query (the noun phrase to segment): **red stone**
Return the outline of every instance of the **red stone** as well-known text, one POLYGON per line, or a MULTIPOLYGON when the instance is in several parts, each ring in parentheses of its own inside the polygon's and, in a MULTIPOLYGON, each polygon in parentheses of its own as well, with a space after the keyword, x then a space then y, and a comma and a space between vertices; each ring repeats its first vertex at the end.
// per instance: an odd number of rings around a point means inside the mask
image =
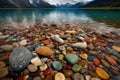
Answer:
POLYGON ((118 64, 117 63, 114 59, 109 56, 105 56, 105 58, 110 64, 114 65, 118 64))
POLYGON ((93 57, 93 61, 96 66, 99 66, 100 64, 100 63, 99 59, 95 57, 94 59, 93 57))
POLYGON ((40 42, 42 42, 42 43, 47 45, 51 43, 50 42, 49 40, 44 40, 40 42))
POLYGON ((5 56, 9 56, 11 53, 12 52, 7 52, 6 51, 5 56))
POLYGON ((88 44, 90 44, 91 41, 90 38, 85 38, 85 42, 88 44))
POLYGON ((24 80, 24 76, 19 76, 18 75, 17 80, 24 80))
POLYGON ((104 43, 100 42, 96 42, 95 45, 96 46, 108 46, 104 43))
POLYGON ((46 76, 50 74, 51 72, 49 68, 44 71, 44 75, 46 75, 46 76))
POLYGON ((95 69, 95 65, 91 63, 88 65, 88 69, 91 71, 94 71, 95 69))
POLYGON ((67 63, 67 67, 66 65, 67 69, 72 69, 72 65, 68 64, 67 63))

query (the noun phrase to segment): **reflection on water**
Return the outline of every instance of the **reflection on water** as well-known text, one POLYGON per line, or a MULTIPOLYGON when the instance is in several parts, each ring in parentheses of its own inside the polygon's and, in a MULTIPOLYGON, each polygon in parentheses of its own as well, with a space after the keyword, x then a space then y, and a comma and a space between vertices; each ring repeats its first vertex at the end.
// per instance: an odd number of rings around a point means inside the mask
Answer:
POLYGON ((89 25, 93 23, 94 24, 101 26, 101 25, 104 26, 104 25, 100 23, 106 23, 108 20, 108 24, 111 20, 112 23, 110 24, 116 24, 118 28, 119 26, 120 28, 120 10, 88 10, 72 9, 61 9, 57 10, 53 9, 19 9, 21 10, 15 9, 1 9, 0 12, 0 27, 1 25, 4 26, 21 27, 27 27, 32 26, 37 23, 39 22, 42 23, 52 23, 61 24, 68 23, 73 25, 74 24, 84 24, 89 26, 89 25))

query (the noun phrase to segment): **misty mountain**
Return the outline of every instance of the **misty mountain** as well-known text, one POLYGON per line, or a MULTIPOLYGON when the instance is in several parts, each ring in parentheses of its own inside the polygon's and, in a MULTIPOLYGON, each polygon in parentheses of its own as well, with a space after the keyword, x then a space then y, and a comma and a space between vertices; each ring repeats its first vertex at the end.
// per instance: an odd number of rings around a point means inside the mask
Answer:
POLYGON ((16 6, 9 1, 7 0, 0 0, 0 8, 16 8, 16 6))
POLYGON ((74 4, 67 3, 63 5, 57 5, 56 8, 78 8, 85 5, 85 3, 81 2, 74 4))
POLYGON ((120 0, 95 0, 91 2, 84 6, 85 7, 89 7, 87 8, 92 7, 120 7, 120 0))

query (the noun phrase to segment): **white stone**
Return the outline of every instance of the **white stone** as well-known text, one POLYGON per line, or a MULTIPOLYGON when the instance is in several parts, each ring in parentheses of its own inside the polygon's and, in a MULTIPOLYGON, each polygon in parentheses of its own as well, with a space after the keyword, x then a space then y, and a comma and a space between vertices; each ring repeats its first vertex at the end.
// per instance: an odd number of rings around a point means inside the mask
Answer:
POLYGON ((18 43, 22 46, 25 46, 27 44, 27 40, 26 39, 21 41, 18 43))
POLYGON ((41 72, 42 71, 44 71, 48 68, 47 64, 43 63, 40 67, 41 72))
POLYGON ((87 48, 87 43, 85 42, 80 42, 72 44, 72 47, 81 48, 85 48, 83 49, 87 48))
POLYGON ((31 62, 33 64, 36 66, 40 66, 42 63, 39 57, 36 57, 32 59, 31 62))
POLYGON ((58 72, 57 74, 56 72, 55 79, 56 80, 65 80, 65 77, 63 73, 58 72))
POLYGON ((63 39, 59 37, 61 36, 57 35, 54 35, 52 34, 51 38, 56 41, 60 43, 65 43, 63 39))

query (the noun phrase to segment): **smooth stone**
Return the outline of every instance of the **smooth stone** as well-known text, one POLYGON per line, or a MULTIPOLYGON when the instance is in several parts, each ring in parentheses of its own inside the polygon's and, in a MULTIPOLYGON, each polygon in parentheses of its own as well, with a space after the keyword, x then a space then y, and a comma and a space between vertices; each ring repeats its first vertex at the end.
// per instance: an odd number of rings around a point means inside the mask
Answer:
POLYGON ((26 39, 21 41, 18 43, 22 46, 25 46, 27 44, 27 40, 26 39))
POLYGON ((91 78, 91 80, 102 80, 99 78, 91 78))
POLYGON ((102 59, 101 60, 102 65, 108 68, 110 68, 110 65, 106 60, 102 59))
POLYGON ((83 49, 87 48, 87 43, 85 42, 80 42, 72 44, 72 47, 79 48, 83 48, 83 49))
POLYGON ((51 70, 49 68, 45 70, 44 73, 45 76, 49 75, 51 72, 51 70))
POLYGON ((12 51, 14 47, 11 45, 2 45, 1 47, 0 45, 0 49, 7 51, 12 51))
POLYGON ((31 63, 35 65, 36 66, 40 66, 42 63, 39 57, 34 57, 36 58, 31 59, 31 63))
POLYGON ((61 39, 59 35, 54 35, 52 34, 51 38, 57 42, 61 43, 65 43, 65 42, 62 38, 61 39))
POLYGON ((83 75, 79 73, 75 73, 71 76, 72 78, 72 80, 85 80, 83 75))
POLYGON ((87 68, 83 68, 79 71, 83 74, 84 74, 88 72, 88 69, 87 68))
POLYGON ((52 65, 54 69, 59 71, 60 70, 62 69, 62 64, 60 62, 56 61, 55 60, 52 64, 52 65))
POLYGON ((72 68, 73 71, 75 72, 79 72, 82 68, 83 67, 77 64, 74 64, 72 68))
POLYGON ((113 80, 120 80, 120 76, 115 76, 114 75, 113 80))
POLYGON ((46 76, 45 80, 53 80, 53 79, 51 75, 47 75, 49 76, 46 76))
POLYGON ((120 52, 120 47, 114 46, 112 46, 113 49, 119 52, 120 52))
POLYGON ((27 67, 30 72, 36 72, 37 71, 37 67, 33 64, 29 64, 27 67))
POLYGON ((21 71, 22 70, 28 65, 32 58, 32 54, 27 48, 20 46, 19 46, 15 48, 10 55, 9 59, 10 67, 11 67, 13 71, 21 71))
POLYGON ((117 63, 114 59, 107 55, 106 57, 105 55, 105 59, 112 65, 116 65, 117 63))
POLYGON ((89 55, 88 58, 89 61, 92 61, 94 57, 93 55, 89 55))
POLYGON ((45 46, 41 46, 35 49, 35 51, 40 55, 44 56, 49 57, 53 55, 53 52, 49 47, 45 46))
POLYGON ((74 54, 66 54, 65 57, 68 62, 68 63, 73 64, 74 64, 78 62, 78 56, 74 54))
POLYGON ((58 72, 57 74, 56 72, 55 79, 56 80, 65 80, 65 75, 62 73, 58 72))
POLYGON ((64 59, 64 55, 60 54, 59 56, 59 60, 63 60, 64 59))
POLYGON ((73 48, 71 47, 67 47, 67 51, 73 52, 71 51, 73 51, 73 48))
POLYGON ((48 68, 47 64, 43 63, 40 67, 41 72, 42 71, 44 71, 48 68))
POLYGON ((6 65, 4 62, 0 62, 0 69, 4 68, 6 65))
POLYGON ((4 68, 0 69, 0 79, 1 79, 6 76, 8 75, 8 69, 7 68, 4 68))
POLYGON ((89 63, 91 64, 88 64, 88 70, 93 71, 94 71, 96 67, 95 66, 93 63, 89 63))
POLYGON ((70 38, 72 36, 69 34, 65 34, 67 35, 60 35, 61 38, 64 39, 70 38))
POLYGON ((40 45, 39 43, 35 43, 33 46, 34 49, 38 48, 40 45))
POLYGON ((2 40, 7 38, 11 35, 0 35, 0 40, 2 40))
POLYGON ((49 59, 47 58, 41 58, 41 62, 44 63, 49 59))
POLYGON ((64 70, 64 73, 65 77, 71 77, 73 73, 71 70, 64 70))
POLYGON ((59 50, 63 51, 67 51, 66 50, 65 46, 59 46, 59 50))
POLYGON ((87 80, 91 80, 91 76, 90 75, 86 75, 85 78, 87 80))
POLYGON ((96 68, 96 73, 103 79, 109 79, 110 77, 108 73, 101 68, 99 67, 96 68))
POLYGON ((39 77, 34 77, 33 80, 43 80, 39 77))
POLYGON ((95 57, 94 59, 93 57, 93 63, 97 66, 101 65, 100 64, 100 60, 99 59, 95 57))
POLYGON ((88 55, 84 53, 82 53, 78 55, 83 59, 87 60, 88 59, 88 55))

